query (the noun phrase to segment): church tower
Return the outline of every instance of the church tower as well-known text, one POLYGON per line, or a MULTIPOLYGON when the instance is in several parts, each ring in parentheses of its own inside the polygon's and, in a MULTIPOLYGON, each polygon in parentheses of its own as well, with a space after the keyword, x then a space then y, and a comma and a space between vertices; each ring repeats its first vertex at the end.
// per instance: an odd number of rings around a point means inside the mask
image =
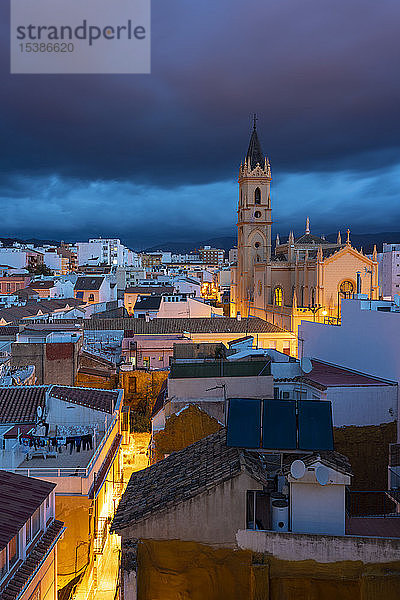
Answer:
POLYGON ((238 239, 237 287, 236 312, 240 311, 242 316, 247 316, 249 305, 254 301, 254 264, 259 263, 270 263, 271 255, 271 204, 270 193, 271 171, 269 161, 263 154, 257 133, 256 122, 256 116, 254 116, 254 123, 247 154, 239 170, 238 239))

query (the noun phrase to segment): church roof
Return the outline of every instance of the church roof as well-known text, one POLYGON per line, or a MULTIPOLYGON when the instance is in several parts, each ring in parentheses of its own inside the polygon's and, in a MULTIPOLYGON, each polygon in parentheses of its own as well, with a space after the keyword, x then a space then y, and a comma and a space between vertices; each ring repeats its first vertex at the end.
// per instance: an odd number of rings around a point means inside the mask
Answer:
POLYGON ((262 168, 264 164, 264 157, 259 139, 257 133, 256 127, 256 123, 254 122, 253 130, 251 136, 249 145, 246 157, 246 159, 250 159, 251 169, 254 169, 258 163, 262 168))
POLYGON ((329 244, 329 242, 317 236, 313 235, 309 233, 306 233, 299 238, 295 240, 295 245, 302 244, 308 245, 323 244, 329 244))

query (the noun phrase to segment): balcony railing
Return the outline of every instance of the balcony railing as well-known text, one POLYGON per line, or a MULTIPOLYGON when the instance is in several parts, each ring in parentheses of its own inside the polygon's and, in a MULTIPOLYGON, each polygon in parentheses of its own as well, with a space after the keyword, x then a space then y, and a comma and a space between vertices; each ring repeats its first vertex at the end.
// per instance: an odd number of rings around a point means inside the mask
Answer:
MULTIPOLYGON (((34 477, 38 478, 43 477, 49 478, 64 477, 88 477, 97 461, 99 456, 105 445, 113 428, 114 428, 120 415, 115 414, 112 419, 109 426, 105 432, 101 441, 93 455, 87 467, 48 467, 44 466, 32 468, 19 467, 11 470, 16 473, 30 477, 34 477)), ((62 460, 62 455, 60 455, 60 460, 62 460)))
POLYGON ((106 542, 111 520, 108 518, 99 518, 97 523, 97 527, 94 534, 94 541, 93 550, 94 554, 102 554, 104 549, 105 544, 106 542))
POLYGON ((382 490, 352 490, 348 488, 346 490, 346 512, 349 517, 400 517, 400 513, 396 513, 396 503, 390 496, 390 491, 382 490))

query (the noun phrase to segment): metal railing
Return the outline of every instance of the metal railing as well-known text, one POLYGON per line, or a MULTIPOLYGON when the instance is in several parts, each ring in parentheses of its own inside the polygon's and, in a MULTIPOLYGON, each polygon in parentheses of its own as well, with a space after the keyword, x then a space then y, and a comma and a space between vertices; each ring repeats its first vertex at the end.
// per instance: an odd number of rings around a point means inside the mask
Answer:
POLYGON ((97 527, 94 533, 94 539, 93 550, 94 554, 102 554, 106 542, 111 520, 108 518, 102 517, 98 518, 97 527))
POLYGON ((388 467, 388 479, 389 489, 392 490, 400 490, 400 475, 399 473, 395 471, 393 467, 388 467))
POLYGON ((400 517, 400 513, 396 513, 396 503, 390 496, 390 492, 385 490, 352 490, 346 487, 346 512, 349 517, 400 517))
POLYGON ((30 477, 34 477, 38 478, 43 477, 51 478, 62 477, 77 477, 84 478, 88 477, 108 439, 111 432, 118 420, 118 414, 115 414, 106 430, 100 443, 94 453, 89 463, 86 468, 80 467, 38 467, 30 468, 19 467, 10 470, 16 473, 30 477))

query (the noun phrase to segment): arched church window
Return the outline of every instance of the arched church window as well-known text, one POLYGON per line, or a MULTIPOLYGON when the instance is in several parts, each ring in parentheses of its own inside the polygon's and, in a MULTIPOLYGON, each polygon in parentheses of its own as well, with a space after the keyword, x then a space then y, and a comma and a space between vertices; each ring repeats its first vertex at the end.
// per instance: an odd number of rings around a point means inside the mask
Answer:
POLYGON ((311 306, 315 307, 315 290, 313 287, 311 290, 311 306))
POLYGON ((351 296, 354 292, 354 285, 351 281, 345 280, 340 284, 339 291, 341 295, 345 298, 350 298, 351 296))
POLYGON ((260 262, 260 256, 257 254, 256 258, 256 262, 260 262))
POLYGON ((281 287, 276 287, 274 291, 274 297, 273 302, 275 306, 282 306, 283 304, 283 291, 281 287))
POLYGON ((254 215, 256 218, 260 218, 261 217, 261 213, 260 211, 256 211, 254 214, 254 215))
POLYGON ((304 286, 301 286, 300 302, 300 306, 304 306, 304 286))
POLYGON ((257 205, 261 204, 261 192, 260 188, 257 187, 255 191, 254 198, 255 196, 255 204, 257 205))

